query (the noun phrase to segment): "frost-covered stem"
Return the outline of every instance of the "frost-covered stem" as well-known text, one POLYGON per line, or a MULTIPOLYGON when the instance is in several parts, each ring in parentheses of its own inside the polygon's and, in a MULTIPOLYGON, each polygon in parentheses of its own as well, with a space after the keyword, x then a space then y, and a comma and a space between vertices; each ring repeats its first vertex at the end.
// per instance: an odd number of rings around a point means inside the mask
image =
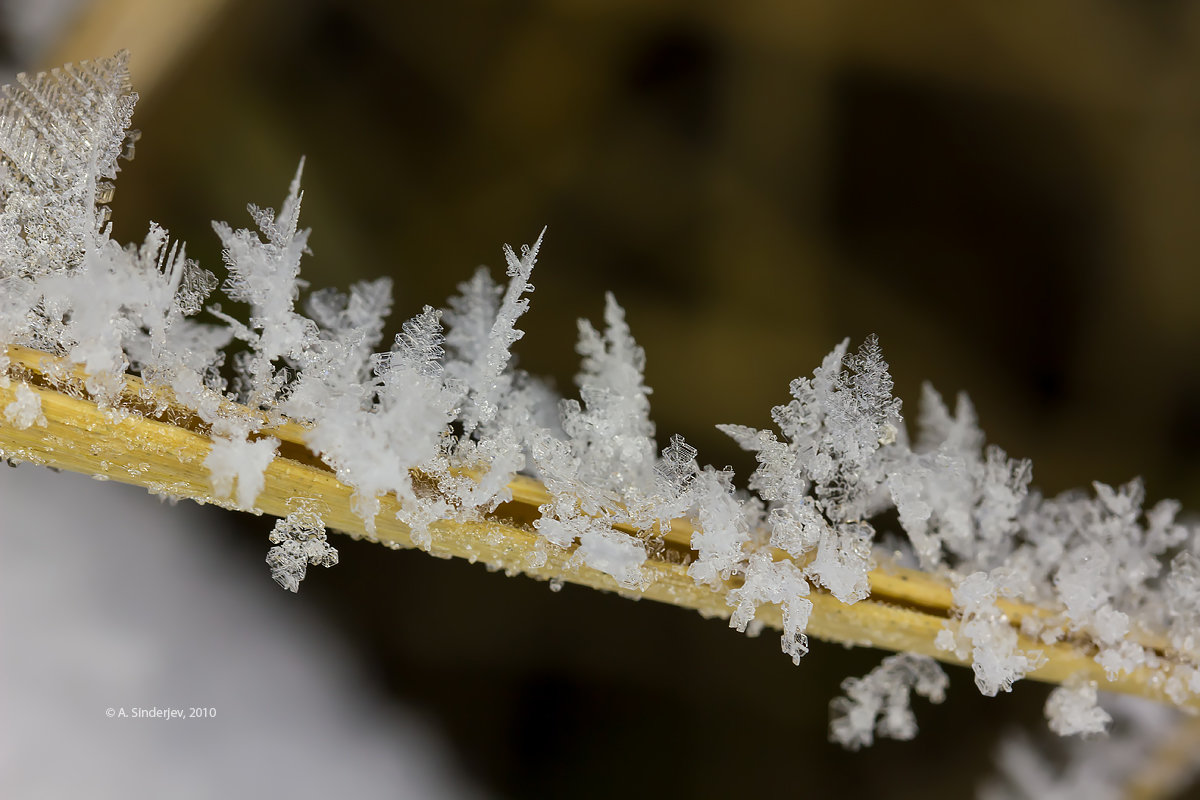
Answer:
MULTIPOLYGON (((213 442, 193 415, 177 406, 160 390, 150 390, 137 378, 129 376, 122 401, 139 406, 144 415, 102 409, 86 395, 79 372, 53 371, 54 357, 15 346, 8 349, 10 383, 0 389, 0 409, 16 401, 18 390, 36 393, 45 421, 19 428, 0 416, 0 455, 13 461, 40 464, 141 486, 155 493, 232 507, 230 501, 216 496, 205 463, 213 442)), ((643 565, 648 581, 642 589, 623 588, 609 575, 573 562, 573 548, 548 548, 531 526, 548 495, 543 485, 520 476, 510 484, 513 499, 479 522, 440 521, 432 524, 430 551, 541 579, 553 579, 691 608, 707 616, 730 617, 724 597, 737 584, 729 582, 719 592, 697 584, 689 574, 691 525, 676 519, 664 539, 666 545, 643 565)), ((813 610, 806 633, 828 641, 926 655, 954 665, 966 663, 952 652, 936 648, 934 640, 952 616, 951 590, 934 577, 913 570, 878 568, 870 574, 870 597, 848 606, 821 589, 812 591, 813 610)), ((399 506, 393 495, 383 498, 372 536, 352 506, 354 490, 340 481, 303 446, 304 427, 287 422, 259 432, 281 441, 279 453, 265 470, 263 488, 254 502, 255 510, 282 517, 302 507, 318 511, 328 528, 397 548, 414 547, 409 529, 395 517, 399 506)), ((1073 643, 1041 644, 1021 639, 1020 647, 1041 650, 1047 659, 1027 677, 1057 683, 1084 676, 1105 689, 1158 699, 1164 694, 1149 672, 1141 668, 1110 682, 1091 654, 1073 643)), ((780 607, 768 603, 758 609, 757 619, 772 627, 782 628, 780 607)), ((1012 603, 1005 611, 1015 625, 1023 614, 1050 613, 1012 603)), ((224 401, 247 416, 256 412, 224 401)))

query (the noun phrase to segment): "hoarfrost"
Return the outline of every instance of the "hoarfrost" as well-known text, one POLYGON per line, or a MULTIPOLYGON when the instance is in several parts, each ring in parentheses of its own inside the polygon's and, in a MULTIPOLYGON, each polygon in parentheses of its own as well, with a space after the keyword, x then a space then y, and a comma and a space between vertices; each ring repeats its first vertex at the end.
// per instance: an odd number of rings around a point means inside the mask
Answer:
POLYGON ((29 387, 27 383, 21 382, 14 391, 15 399, 4 407, 3 414, 6 421, 14 427, 22 430, 27 429, 35 425, 44 426, 48 423, 42 411, 41 397, 29 387))
POLYGON ((254 508, 255 501, 265 485, 265 471, 275 456, 279 441, 272 437, 250 440, 244 434, 239 437, 214 437, 210 451, 203 464, 210 472, 210 479, 216 496, 222 498, 232 497, 239 508, 250 510, 254 508))
POLYGON ((1011 692, 1012 684, 1042 662, 1041 651, 1024 652, 1018 648, 1018 634, 996 602, 1008 590, 997 576, 976 572, 959 581, 953 592, 955 607, 962 616, 957 624, 951 623, 937 636, 936 645, 940 649, 954 652, 959 658, 970 659, 977 686, 982 694, 993 697, 1000 691, 1011 692))
POLYGON ((1061 736, 1080 734, 1097 734, 1105 731, 1112 718, 1098 703, 1097 684, 1093 680, 1055 687, 1051 692, 1046 703, 1045 710, 1050 730, 1061 736))
MULTIPOLYGON (((391 304, 391 281, 382 279, 301 297, 309 231, 300 227, 302 160, 279 211, 249 206, 254 231, 215 222, 227 270, 223 282, 186 256, 186 248, 153 223, 139 245, 118 245, 106 221, 119 159, 130 154, 133 103, 124 53, 111 58, 17 79, 0 101, 0 339, 60 357, 59 378, 78 365, 86 375, 83 391, 101 406, 126 415, 138 410, 122 405, 127 373, 135 370, 152 388, 162 387, 212 435, 206 462, 215 494, 252 509, 280 442, 266 434, 287 419, 304 424, 305 445, 353 491, 352 508, 374 535, 387 497, 417 546, 432 547, 432 526, 440 520, 480 521, 511 496, 509 482, 522 471, 542 481, 549 495, 534 525, 540 538, 530 564, 559 548, 566 564, 603 571, 628 591, 643 589, 654 576, 646 562, 671 547, 690 544, 686 571, 695 583, 720 594, 737 629, 754 632, 778 612, 784 652, 797 661, 806 651, 813 591, 853 604, 870 596, 869 572, 882 556, 876 532, 893 509, 903 535, 901 559, 942 574, 953 587, 953 615, 936 644, 971 662, 980 691, 995 695, 1037 667, 1041 656, 1020 635, 1050 643, 1069 635, 1094 649, 1096 662, 1109 676, 1162 665, 1158 653, 1134 640, 1141 633, 1164 636, 1181 663, 1156 675, 1168 696, 1182 703, 1200 693, 1200 549, 1196 529, 1177 522, 1179 504, 1166 500, 1145 511, 1140 481, 1047 498, 1030 489, 1031 466, 986 443, 969 400, 960 394, 952 412, 931 385, 923 388, 919 422, 910 439, 879 342, 871 335, 852 353, 848 339, 836 345, 810 377, 792 380, 787 401, 772 409, 773 429, 718 425, 757 461, 747 491, 738 489, 732 472, 700 464, 696 449, 676 435, 660 451, 651 417, 644 354, 614 296, 605 296, 603 332, 580 320, 578 398, 563 399, 515 364, 542 236, 520 250, 504 247, 507 285, 496 284, 484 268, 463 284, 444 312, 429 306, 404 324, 387 352, 378 353, 391 304), (1010 619, 1003 611, 1007 597, 1050 609, 1048 617, 1010 619), (232 386, 222 375, 229 344, 236 339, 232 386), (677 535, 690 523, 690 542, 677 535)), ((937 694, 923 662, 898 658, 858 683, 837 730, 848 743, 908 732, 910 718, 888 705, 905 684, 937 694)), ((288 517, 269 556, 276 580, 293 589, 309 564, 330 562, 319 519, 288 517)), ((1050 713, 1057 728, 1094 729, 1100 717, 1089 711, 1087 687, 1056 692, 1050 713)), ((2 414, 5 424, 22 427, 42 422, 36 393, 22 382, 2 414)), ((25 380, 0 352, 1 381, 25 380)))
POLYGON ((319 515, 309 509, 300 509, 277 521, 268 539, 275 545, 269 549, 266 561, 271 570, 272 577, 282 588, 297 593, 301 581, 305 578, 308 564, 332 567, 338 563, 338 551, 327 543, 325 527, 319 515))
POLYGON ((841 685, 845 695, 830 702, 830 739, 853 751, 872 744, 875 736, 904 740, 912 739, 917 734, 917 724, 911 708, 911 695, 914 691, 934 703, 943 702, 949 681, 940 665, 930 657, 906 653, 885 657, 880 664, 861 678, 847 678, 841 685))
POLYGON ((631 589, 644 588, 645 579, 640 568, 646 559, 646 552, 643 544, 632 536, 623 532, 591 526, 580 535, 580 546, 576 553, 576 557, 589 567, 606 573, 611 576, 624 588, 631 589))

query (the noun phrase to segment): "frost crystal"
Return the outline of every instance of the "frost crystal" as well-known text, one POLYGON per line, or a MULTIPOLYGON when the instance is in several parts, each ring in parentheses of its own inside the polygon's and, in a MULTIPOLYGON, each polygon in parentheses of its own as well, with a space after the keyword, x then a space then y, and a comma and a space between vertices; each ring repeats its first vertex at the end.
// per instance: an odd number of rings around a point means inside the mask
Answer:
POLYGON ((1097 704, 1097 685, 1093 680, 1070 686, 1065 685, 1057 687, 1051 692, 1047 700, 1045 709, 1050 729, 1060 736, 1103 733, 1113 718, 1097 704))
POLYGON ((939 634, 936 643, 939 649, 953 651, 961 658, 970 657, 977 687, 983 695, 994 696, 1001 691, 1011 691, 1013 683, 1041 663, 1041 651, 1025 652, 1017 649, 1018 635, 998 606, 996 601, 1004 589, 996 578, 978 571, 960 581, 954 591, 955 606, 962 616, 957 626, 951 624, 939 634))
POLYGON ((905 653, 887 657, 863 678, 848 678, 841 684, 845 695, 831 701, 830 739, 849 749, 855 750, 873 744, 875 735, 902 740, 912 739, 917 734, 917 724, 911 708, 911 695, 913 691, 934 703, 942 703, 948 685, 948 678, 938 663, 929 657, 905 653))
POLYGON ((789 561, 773 561, 768 552, 757 552, 749 557, 742 586, 729 592, 729 604, 736 606, 730 620, 730 626, 744 632, 753 621, 757 607, 765 603, 777 603, 783 611, 783 633, 780 648, 798 664, 801 657, 808 652, 808 641, 805 632, 813 603, 808 599, 809 585, 798 568, 789 561))
POLYGON ((274 545, 268 552, 266 563, 270 566, 272 577, 281 587, 289 591, 296 592, 305 576, 308 564, 329 567, 338 564, 338 552, 326 540, 325 527, 319 515, 309 510, 303 509, 291 513, 285 518, 278 520, 268 538, 274 545))
POLYGON ((111 58, 77 64, 34 75, 18 74, 16 84, 4 87, 0 108, 0 199, 5 207, 0 230, 0 258, 4 274, 29 279, 39 275, 77 268, 89 257, 97 258, 108 239, 103 229, 116 175, 118 158, 131 151, 134 137, 127 133, 137 95, 130 90, 126 53, 122 52, 111 58))
POLYGON ((564 402, 562 427, 570 438, 575 457, 580 461, 579 478, 602 490, 621 492, 652 492, 655 461, 654 427, 649 418, 649 388, 642 383, 646 355, 633 339, 622 309, 610 292, 606 297, 605 314, 606 330, 602 337, 586 320, 580 320, 578 351, 583 358, 581 371, 577 379, 583 404, 570 400, 564 402))
POLYGON ((214 223, 214 228, 224 247, 224 260, 229 273, 223 288, 229 299, 250 304, 249 324, 245 325, 216 308, 211 309, 230 325, 236 337, 251 346, 237 360, 240 400, 254 408, 271 409, 276 405, 287 381, 287 373, 276 365, 282 359, 300 360, 304 352, 317 338, 316 323, 293 311, 299 290, 300 258, 307 250, 308 230, 297 229, 301 202, 300 182, 303 166, 301 161, 278 217, 273 210, 250 205, 248 209, 261 234, 240 228, 236 233, 225 223, 214 223))
POLYGON ((445 319, 449 332, 446 341, 451 354, 447 367, 448 377, 463 381, 467 390, 467 402, 461 414, 465 432, 470 434, 478 427, 492 422, 508 403, 516 374, 507 370, 511 359, 510 347, 525 334, 514 325, 529 307, 529 299, 523 296, 533 290, 530 278, 545 233, 544 229, 534 244, 523 248, 520 257, 507 245, 504 250, 510 282, 505 290, 495 285, 484 268, 479 269, 473 279, 459 286, 461 295, 451 300, 445 319))
POLYGON ((646 553, 642 544, 632 536, 618 531, 593 527, 584 531, 580 537, 580 546, 576 554, 583 564, 608 574, 625 588, 641 588, 645 581, 640 569, 646 558, 646 553))
POLYGON ((211 473, 210 479, 215 493, 220 498, 233 497, 237 506, 247 510, 253 509, 255 501, 265 484, 265 470, 274 458, 279 441, 273 438, 266 438, 250 441, 243 436, 239 438, 213 438, 211 450, 204 463, 211 473))
POLYGON ((718 471, 706 466, 696 477, 691 486, 693 499, 698 509, 696 529, 692 537, 692 546, 699 555, 689 567, 688 573, 696 582, 717 589, 746 563, 751 528, 756 526, 758 520, 752 517, 749 509, 734 495, 732 470, 718 471))
POLYGON ((5 420, 18 429, 27 429, 34 425, 44 426, 48 423, 42 412, 41 397, 22 381, 17 387, 15 391, 16 400, 4 407, 3 414, 5 420))

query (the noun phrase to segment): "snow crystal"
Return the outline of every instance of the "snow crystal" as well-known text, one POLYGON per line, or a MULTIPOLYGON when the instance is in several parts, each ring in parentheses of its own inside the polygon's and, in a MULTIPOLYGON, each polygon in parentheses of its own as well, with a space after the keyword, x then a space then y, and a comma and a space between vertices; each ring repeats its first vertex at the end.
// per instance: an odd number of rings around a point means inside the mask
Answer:
POLYGON ((979 571, 959 580, 953 591, 955 609, 962 615, 958 624, 949 623, 934 642, 939 649, 951 651, 961 658, 970 658, 977 688, 986 696, 994 696, 1000 691, 1010 692, 1013 684, 1043 661, 1040 651, 1021 651, 1018 647, 1018 633, 997 605, 997 599, 1005 590, 997 577, 979 571))
POLYGON ((593 526, 581 534, 579 548, 576 552, 577 558, 587 566, 610 575, 624 588, 631 589, 644 588, 645 580, 641 567, 647 557, 644 545, 632 536, 622 532, 593 526))
POLYGON ((1098 694, 1096 681, 1089 681, 1068 685, 1058 686, 1050 693, 1045 706, 1045 710, 1050 729, 1060 736, 1103 733, 1112 719, 1110 715, 1098 705, 1097 698, 1098 694))
POLYGON ((840 524, 837 529, 826 529, 823 534, 814 559, 805 571, 844 603, 850 604, 866 598, 870 591, 867 575, 871 567, 871 546, 873 530, 869 524, 861 522, 840 524))
POLYGON ((42 411, 41 397, 29 387, 28 383, 22 382, 15 389, 15 399, 4 407, 3 414, 6 421, 18 429, 24 430, 34 425, 44 426, 48 423, 42 411))
POLYGON ((444 383, 441 361, 443 355, 440 313, 427 305, 420 314, 404 324, 390 351, 373 357, 374 381, 370 387, 378 402, 365 407, 362 397, 352 393, 332 397, 311 430, 306 433, 306 442, 336 471, 338 478, 355 489, 353 508, 362 519, 368 533, 374 533, 381 497, 391 491, 401 500, 401 519, 411 527, 417 545, 429 546, 429 525, 450 509, 441 499, 418 496, 413 481, 413 468, 427 468, 433 472, 446 469, 441 452, 442 436, 453 419, 458 394, 444 383))
POLYGON ((481 268, 471 280, 459 286, 460 295, 452 299, 446 313, 447 341, 451 354, 446 366, 449 377, 464 380, 468 391, 467 402, 461 413, 465 433, 472 434, 477 426, 490 424, 507 402, 516 374, 507 370, 512 358, 510 348, 525 334, 514 326, 530 305, 525 295, 533 290, 530 278, 545 233, 544 229, 533 245, 522 247, 520 258, 507 244, 504 249, 509 283, 505 290, 495 285, 485 269, 481 268))
POLYGON ((698 555, 688 569, 688 573, 697 583, 717 588, 745 563, 751 528, 757 523, 750 509, 734 495, 732 471, 705 467, 694 479, 692 486, 693 497, 698 508, 696 528, 692 536, 691 545, 698 555))
POLYGON ((572 400, 564 401, 562 427, 570 438, 576 457, 580 460, 579 478, 603 489, 626 491, 631 489, 653 492, 655 460, 654 427, 649 418, 649 388, 643 384, 645 354, 632 338, 623 310, 610 292, 606 296, 605 315, 606 329, 602 336, 585 320, 580 320, 578 350, 582 358, 581 371, 577 378, 582 404, 572 400))
POLYGON ((669 446, 662 451, 662 460, 655 469, 661 480, 663 490, 670 495, 679 496, 684 492, 695 476, 696 468, 695 459, 698 452, 696 448, 688 445, 680 435, 676 434, 671 437, 669 446))
POLYGON ((904 740, 912 739, 917 734, 917 724, 911 708, 912 691, 936 704, 943 702, 949 681, 941 666, 931 657, 902 653, 887 657, 863 678, 846 678, 841 687, 845 695, 830 702, 830 739, 853 751, 872 744, 875 736, 904 740))
POLYGON ((265 471, 275 456, 279 441, 272 437, 250 440, 244 437, 238 438, 215 437, 212 441, 212 447, 203 464, 210 472, 209 480, 217 497, 227 498, 232 496, 237 506, 247 510, 253 509, 255 501, 265 484, 265 471))
POLYGON ((268 538, 274 545, 268 552, 266 562, 271 569, 272 578, 283 588, 289 591, 297 592, 301 581, 305 578, 308 564, 332 567, 338 563, 338 552, 326 540, 325 526, 319 515, 308 509, 301 509, 291 513, 285 518, 277 520, 268 538))
POLYGON ((315 322, 293 311, 299 289, 300 259, 307 251, 309 231, 297 228, 303 195, 299 187, 304 164, 302 159, 277 217, 274 210, 250 205, 248 210, 261 233, 244 229, 234 230, 226 223, 214 221, 213 226, 224 248, 223 258, 229 273, 223 287, 229 299, 250 304, 249 324, 245 325, 215 308, 210 310, 229 323, 236 337, 252 347, 236 360, 240 398, 250 407, 268 409, 276 405, 287 381, 286 374, 276 363, 285 357, 297 359, 318 336, 315 322))
POLYGON ((730 619, 730 626, 744 632, 755 619, 757 607, 765 603, 778 604, 782 611, 782 626, 781 649, 797 663, 808 650, 808 642, 805 633, 813 604, 808 598, 810 587, 799 568, 789 561, 774 561, 768 552, 759 551, 751 555, 745 568, 743 584, 729 592, 727 602, 735 607, 730 619))

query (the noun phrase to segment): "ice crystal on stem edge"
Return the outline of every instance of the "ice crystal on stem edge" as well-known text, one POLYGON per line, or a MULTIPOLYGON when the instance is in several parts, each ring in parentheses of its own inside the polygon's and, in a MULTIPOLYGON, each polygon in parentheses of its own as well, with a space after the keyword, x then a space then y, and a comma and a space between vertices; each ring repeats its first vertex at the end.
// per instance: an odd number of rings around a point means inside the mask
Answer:
MULTIPOLYGON (((953 587, 953 613, 936 646, 969 662, 985 695, 1009 690, 1044 658, 1039 649, 1068 637, 1083 644, 1109 676, 1155 669, 1168 696, 1183 704, 1200 691, 1196 626, 1200 618, 1200 553, 1196 529, 1176 522, 1179 505, 1168 500, 1144 510, 1141 482, 1046 498, 1031 488, 1031 465, 985 443, 969 399, 960 395, 952 413, 935 389, 925 386, 916 430, 908 432, 879 341, 869 335, 856 350, 845 339, 772 410, 773 429, 718 426, 757 460, 744 490, 730 471, 701 464, 697 450, 676 433, 660 451, 644 376, 645 357, 614 294, 605 295, 601 326, 579 322, 577 397, 559 398, 546 383, 518 368, 514 356, 545 231, 528 247, 504 249, 505 281, 479 269, 442 310, 428 305, 380 352, 391 301, 389 278, 307 293, 301 274, 311 232, 300 226, 302 160, 279 211, 249 205, 252 228, 213 223, 224 250, 224 281, 196 263, 154 223, 141 243, 122 245, 112 240, 107 207, 121 158, 131 155, 130 121, 135 102, 123 54, 18 79, 0 102, 0 341, 51 353, 50 378, 81 367, 88 396, 116 417, 141 413, 121 397, 130 373, 171 394, 212 440, 205 466, 215 499, 252 511, 280 445, 276 426, 298 422, 305 446, 353 492, 352 507, 371 536, 386 505, 426 549, 438 522, 480 522, 511 497, 511 482, 520 474, 539 480, 547 494, 532 525, 539 544, 523 568, 538 569, 554 555, 565 570, 598 570, 630 594, 646 590, 656 578, 647 564, 663 552, 674 521, 686 520, 690 532, 682 562, 694 583, 723 597, 732 627, 756 632, 765 603, 782 609, 782 650, 797 662, 808 650, 807 630, 817 592, 851 605, 869 597, 871 569, 893 557, 941 576, 953 587), (1009 601, 1033 604, 1049 612, 1010 619, 1009 601), (1175 661, 1167 665, 1147 637, 1164 640, 1175 661), (900 530, 876 530, 893 510, 900 530)), ((833 739, 855 748, 881 735, 907 739, 916 729, 906 701, 912 689, 936 701, 945 691, 944 674, 925 656, 899 654, 844 687, 848 696, 834 703, 833 739)), ((274 579, 295 592, 310 565, 337 563, 314 498, 299 497, 297 511, 276 525, 267 559, 274 579)), ((1061 733, 1096 733, 1107 719, 1090 684, 1058 689, 1047 706, 1053 729, 1061 733)), ((17 429, 46 423, 38 396, 21 382, 0 421, 17 429)))

